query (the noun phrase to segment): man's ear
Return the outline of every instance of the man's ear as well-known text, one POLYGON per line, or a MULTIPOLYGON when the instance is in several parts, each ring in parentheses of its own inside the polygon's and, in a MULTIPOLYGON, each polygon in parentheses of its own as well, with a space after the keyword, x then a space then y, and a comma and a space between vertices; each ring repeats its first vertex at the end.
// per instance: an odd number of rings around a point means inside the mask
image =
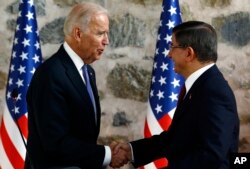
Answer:
POLYGON ((192 62, 196 57, 195 52, 193 48, 189 46, 188 48, 187 46, 187 50, 186 48, 187 52, 186 61, 188 62, 192 62))
POLYGON ((73 36, 75 40, 79 42, 81 38, 82 34, 82 32, 80 28, 78 27, 74 27, 73 30, 73 36))

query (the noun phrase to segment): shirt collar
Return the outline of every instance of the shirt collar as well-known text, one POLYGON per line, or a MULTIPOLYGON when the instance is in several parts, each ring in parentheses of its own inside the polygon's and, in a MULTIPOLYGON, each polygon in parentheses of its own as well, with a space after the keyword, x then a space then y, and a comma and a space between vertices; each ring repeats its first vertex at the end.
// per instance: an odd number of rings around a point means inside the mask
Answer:
POLYGON ((215 63, 211 63, 211 64, 205 66, 199 69, 193 73, 187 78, 185 82, 186 92, 187 93, 190 89, 195 81, 207 70, 212 67, 215 63))
POLYGON ((81 57, 77 55, 68 44, 66 41, 63 43, 63 46, 65 50, 73 62, 76 67, 78 71, 82 69, 82 67, 84 64, 83 60, 80 58, 81 57))

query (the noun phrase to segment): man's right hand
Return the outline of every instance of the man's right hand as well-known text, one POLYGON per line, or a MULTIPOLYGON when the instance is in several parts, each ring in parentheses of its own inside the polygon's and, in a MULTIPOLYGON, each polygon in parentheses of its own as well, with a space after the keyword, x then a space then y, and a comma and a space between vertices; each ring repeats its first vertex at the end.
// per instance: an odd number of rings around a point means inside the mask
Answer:
POLYGON ((110 145, 110 146, 112 153, 112 159, 110 165, 111 167, 115 168, 119 168, 126 164, 130 161, 131 161, 132 158, 130 145, 128 143, 124 143, 112 142, 110 145))

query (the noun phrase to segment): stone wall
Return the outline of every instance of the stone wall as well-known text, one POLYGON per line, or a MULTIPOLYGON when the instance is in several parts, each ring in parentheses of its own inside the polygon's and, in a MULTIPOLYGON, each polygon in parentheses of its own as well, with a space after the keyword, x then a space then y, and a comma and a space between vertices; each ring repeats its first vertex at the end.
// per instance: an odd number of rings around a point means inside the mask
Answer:
MULTIPOLYGON (((147 112, 147 97, 150 83, 151 73, 162 1, 163 0, 88 0, 102 5, 110 11, 110 44, 101 59, 93 64, 97 75, 97 83, 101 97, 102 115, 102 126, 100 136, 100 143, 108 143, 112 140, 116 139, 129 140, 137 139, 142 137, 145 117, 147 112)), ((181 8, 183 21, 192 20, 201 20, 212 24, 216 29, 219 36, 219 59, 217 64, 233 89, 236 96, 238 109, 240 115, 241 125, 241 130, 240 135, 241 139, 240 152, 250 152, 250 52, 250 0, 179 0, 181 8)), ((62 28, 65 17, 73 5, 84 0, 35 0, 37 15, 38 26, 40 29, 40 37, 41 41, 43 58, 46 59, 52 55, 58 48, 63 41, 63 35, 62 28)), ((0 116, 3 112, 4 97, 13 38, 18 9, 18 2, 14 0, 4 1, 2 0, 0 8, 0 40, 0 116)), ((123 168, 132 168, 130 165, 123 168)))

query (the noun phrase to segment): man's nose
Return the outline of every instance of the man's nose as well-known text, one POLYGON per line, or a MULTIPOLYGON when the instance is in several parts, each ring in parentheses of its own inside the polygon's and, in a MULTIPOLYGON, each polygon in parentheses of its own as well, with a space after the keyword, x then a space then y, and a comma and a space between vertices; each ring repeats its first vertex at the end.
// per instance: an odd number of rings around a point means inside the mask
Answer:
POLYGON ((108 34, 106 34, 104 35, 103 44, 105 45, 109 45, 109 39, 108 34))

